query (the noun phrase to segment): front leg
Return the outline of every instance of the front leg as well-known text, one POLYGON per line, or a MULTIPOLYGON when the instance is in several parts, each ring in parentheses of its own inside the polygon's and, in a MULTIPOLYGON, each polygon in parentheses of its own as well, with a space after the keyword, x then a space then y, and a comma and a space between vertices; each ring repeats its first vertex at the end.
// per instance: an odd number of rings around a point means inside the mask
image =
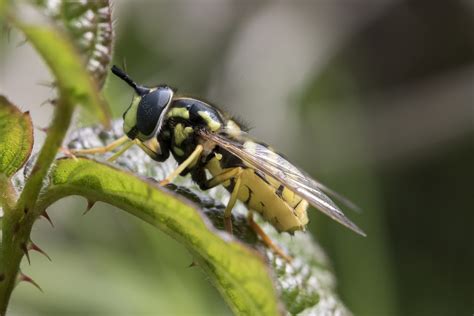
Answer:
POLYGON ((150 139, 150 140, 143 142, 136 140, 135 141, 140 148, 151 158, 156 161, 161 162, 162 162, 168 159, 170 152, 169 154, 169 149, 166 142, 155 138, 150 139))
POLYGON ((132 142, 127 136, 123 136, 109 144, 105 146, 93 148, 74 150, 76 149, 69 150, 70 153, 74 155, 78 155, 97 154, 103 154, 111 151, 124 144, 128 142, 132 142))
POLYGON ((193 164, 194 162, 200 158, 203 151, 203 146, 201 145, 197 145, 194 150, 188 157, 188 158, 184 161, 170 174, 164 179, 160 181, 160 185, 166 185, 171 182, 189 166, 193 164))

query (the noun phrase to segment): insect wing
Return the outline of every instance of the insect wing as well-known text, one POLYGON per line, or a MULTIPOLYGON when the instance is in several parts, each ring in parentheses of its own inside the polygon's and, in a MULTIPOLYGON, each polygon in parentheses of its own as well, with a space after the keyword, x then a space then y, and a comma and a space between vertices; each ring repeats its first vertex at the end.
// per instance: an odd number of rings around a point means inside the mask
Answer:
POLYGON ((242 139, 238 141, 234 140, 223 134, 215 133, 205 130, 199 130, 201 136, 214 142, 226 150, 238 157, 248 165, 276 179, 323 212, 329 217, 361 235, 366 236, 364 232, 347 218, 344 214, 327 195, 322 192, 322 185, 304 173, 280 155, 274 152, 263 145, 254 142, 244 133, 241 134, 242 139))

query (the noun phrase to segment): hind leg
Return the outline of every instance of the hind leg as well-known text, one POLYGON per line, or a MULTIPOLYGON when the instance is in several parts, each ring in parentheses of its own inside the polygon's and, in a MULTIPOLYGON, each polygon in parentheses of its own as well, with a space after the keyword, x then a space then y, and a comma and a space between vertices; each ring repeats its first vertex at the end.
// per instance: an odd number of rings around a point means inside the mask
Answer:
POLYGON ((260 238, 265 245, 272 250, 275 254, 279 256, 289 263, 291 263, 292 259, 292 257, 288 256, 283 250, 274 243, 271 239, 255 221, 254 222, 253 215, 253 211, 249 210, 248 213, 248 217, 247 217, 249 225, 260 238))

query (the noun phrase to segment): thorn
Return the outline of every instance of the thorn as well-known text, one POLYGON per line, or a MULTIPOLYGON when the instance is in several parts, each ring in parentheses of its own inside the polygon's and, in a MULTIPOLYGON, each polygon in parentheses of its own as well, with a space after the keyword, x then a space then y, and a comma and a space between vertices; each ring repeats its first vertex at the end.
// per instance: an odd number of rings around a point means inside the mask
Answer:
POLYGON ((22 40, 17 43, 16 46, 17 48, 22 46, 29 42, 30 41, 26 38, 22 40))
POLYGON ((27 248, 28 250, 32 250, 38 252, 42 254, 50 261, 52 261, 52 260, 49 255, 34 243, 30 240, 29 244, 27 248))
POLYGON ((35 126, 36 129, 42 132, 47 133, 48 131, 48 127, 43 127, 35 126))
POLYGON ((56 82, 52 81, 39 81, 41 82, 37 82, 37 86, 38 85, 46 87, 53 89, 57 87, 57 86, 56 82))
POLYGON ((187 267, 190 268, 195 267, 200 265, 195 261, 193 260, 189 266, 187 267))
POLYGON ((25 281, 23 282, 27 282, 31 284, 41 291, 42 292, 43 292, 42 288, 31 278, 28 276, 20 272, 18 277, 18 281, 20 282, 25 281))
POLYGON ((53 228, 54 228, 54 225, 51 219, 45 209, 41 214, 41 216, 42 216, 50 223, 53 228))
POLYGON ((91 200, 87 200, 87 206, 85 212, 82 214, 85 215, 89 212, 96 202, 91 200))
POLYGON ((49 99, 47 99, 40 104, 40 107, 45 105, 48 104, 53 105, 51 106, 56 106, 57 104, 57 99, 47 98, 49 99))
POLYGON ((27 243, 22 243, 21 242, 20 247, 28 261, 29 265, 31 265, 31 262, 29 254, 27 245, 25 244, 27 243))

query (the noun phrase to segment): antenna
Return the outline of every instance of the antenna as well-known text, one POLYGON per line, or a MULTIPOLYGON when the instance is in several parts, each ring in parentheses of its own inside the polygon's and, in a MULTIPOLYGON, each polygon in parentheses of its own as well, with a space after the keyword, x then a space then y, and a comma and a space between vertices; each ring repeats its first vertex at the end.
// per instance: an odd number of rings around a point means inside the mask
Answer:
POLYGON ((142 96, 150 92, 150 89, 147 88, 143 86, 139 85, 135 82, 121 69, 115 65, 113 65, 111 69, 112 73, 124 81, 135 90, 138 95, 142 96))

